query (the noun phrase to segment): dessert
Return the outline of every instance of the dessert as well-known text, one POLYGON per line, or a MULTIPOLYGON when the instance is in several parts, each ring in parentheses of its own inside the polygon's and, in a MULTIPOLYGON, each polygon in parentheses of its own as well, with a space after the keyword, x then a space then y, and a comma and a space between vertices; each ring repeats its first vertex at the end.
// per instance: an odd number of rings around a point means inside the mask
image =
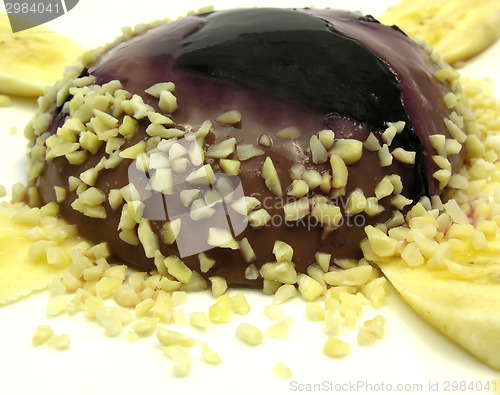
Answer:
MULTIPOLYGON (((74 69, 40 100, 40 111, 26 131, 31 140, 29 200, 77 225, 83 235, 101 244, 92 248, 84 243, 73 249, 69 270, 51 282, 47 313, 51 316, 82 311, 100 323, 108 336, 118 336, 129 323, 128 342, 155 332, 180 377, 189 372, 189 356, 184 348, 196 340, 163 327, 186 323, 186 312, 173 309, 185 300, 185 291, 205 289, 209 279, 216 301, 205 312, 195 311, 188 316, 192 328, 205 329, 208 325, 233 322, 235 315, 249 313, 250 306, 243 295, 226 295, 227 285, 263 286, 277 305, 299 294, 307 301, 307 317, 322 324, 325 334, 324 353, 332 357, 344 356, 352 346, 338 337, 340 326, 355 330, 364 303, 380 308, 385 296, 385 278, 376 278, 377 270, 367 263, 377 264, 409 304, 432 325, 494 368, 499 368, 495 308, 498 298, 497 266, 489 261, 496 255, 500 205, 488 201, 499 177, 495 168, 500 150, 497 135, 500 107, 482 88, 460 86, 457 73, 426 45, 414 43, 396 28, 384 27, 369 17, 332 10, 234 10, 187 17, 175 22, 140 26, 102 51, 84 55, 85 67, 74 69), (125 266, 109 265, 107 244, 116 259, 152 272, 128 272, 125 266), (324 48, 343 48, 323 53, 314 43, 324 48), (345 219, 363 220, 351 227, 345 219), (106 305, 109 298, 121 307, 106 305), (229 20, 236 24, 227 30, 229 20)), ((246 342, 265 337, 284 339, 293 320, 272 304, 263 313, 277 323, 265 330, 248 323, 233 334, 246 342)), ((357 345, 374 345, 384 334, 385 319, 379 315, 358 328, 357 345)), ((204 360, 221 361, 216 354, 204 360)))
MULTIPOLYGON (((196 276, 224 279, 230 286, 271 287, 297 282, 297 273, 305 273, 312 266, 346 268, 355 266, 362 255, 359 244, 376 224, 393 227, 404 223, 403 213, 423 196, 440 196, 462 164, 470 112, 464 101, 453 70, 396 28, 382 25, 372 18, 335 10, 237 9, 187 17, 140 30, 93 56, 86 56, 84 69, 74 69, 40 101, 40 110, 27 131, 32 143, 29 175, 31 204, 58 202, 61 216, 93 242, 107 242, 112 254, 130 265, 170 275, 184 284, 196 276)), ((454 177, 453 189, 462 188, 454 177)))

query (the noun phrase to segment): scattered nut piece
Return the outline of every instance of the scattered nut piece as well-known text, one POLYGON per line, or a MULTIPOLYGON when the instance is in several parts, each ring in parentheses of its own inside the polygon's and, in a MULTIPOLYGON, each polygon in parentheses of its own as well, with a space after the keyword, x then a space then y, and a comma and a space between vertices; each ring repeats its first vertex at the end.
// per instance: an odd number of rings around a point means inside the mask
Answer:
POLYGON ((384 277, 380 277, 370 281, 370 282, 364 285, 361 290, 362 294, 369 299, 374 307, 378 308, 382 307, 385 301, 386 289, 386 280, 384 277))
POLYGON ((365 321, 363 327, 359 328, 359 331, 357 337, 358 344, 361 346, 370 346, 383 337, 385 328, 386 320, 383 316, 379 315, 371 320, 365 321))
POLYGON ((164 259, 164 264, 170 275, 171 275, 181 282, 185 284, 189 282, 191 278, 193 273, 184 263, 181 259, 174 255, 172 255, 164 259))
POLYGON ((274 242, 273 250, 273 254, 275 255, 277 262, 287 261, 291 261, 293 257, 293 248, 288 244, 279 240, 278 240, 274 242))
POLYGON ((317 281, 305 274, 298 274, 297 281, 299 285, 299 290, 304 300, 308 301, 312 301, 318 298, 323 292, 323 286, 317 281))
POLYGON ((346 356, 350 351, 350 345, 344 341, 335 337, 331 336, 327 338, 324 344, 323 350, 326 355, 336 358, 340 358, 346 356))
POLYGON ((305 168, 304 164, 300 163, 295 163, 290 170, 292 180, 298 180, 302 178, 302 175, 305 170, 305 168))
POLYGON ((302 180, 293 180, 289 190, 288 195, 299 198, 305 196, 309 191, 309 186, 306 181, 302 180))
POLYGON ((321 202, 320 202, 313 205, 311 212, 311 216, 315 218, 320 223, 324 226, 328 228, 334 228, 341 222, 342 218, 342 214, 340 209, 337 205, 321 202))
POLYGON ((212 284, 212 288, 211 286, 213 296, 217 298, 218 297, 225 293, 228 287, 225 278, 218 276, 213 276, 209 278, 212 284))
POLYGON ((297 281, 297 273, 294 266, 292 262, 285 261, 281 262, 270 262, 263 264, 259 272, 261 276, 265 279, 279 282, 285 284, 295 284, 297 281))
POLYGON ((283 129, 282 129, 275 134, 279 139, 286 140, 293 140, 299 138, 301 134, 300 130, 297 127, 291 126, 283 129))
POLYGON ((333 131, 331 130, 323 130, 318 133, 318 137, 321 142, 326 149, 328 150, 333 146, 335 139, 335 135, 333 131))
POLYGON ((381 149, 381 146, 379 141, 377 137, 371 132, 370 134, 363 144, 366 149, 370 151, 375 152, 381 149))
POLYGON ((202 357, 204 361, 210 364, 216 365, 221 363, 221 359, 218 353, 212 350, 206 343, 202 343, 201 347, 201 351, 202 357))
POLYGON ((271 219, 271 215, 263 208, 249 213, 247 217, 248 221, 248 222, 252 228, 256 229, 261 228, 267 224, 271 219))
POLYGON ((249 280, 254 280, 258 278, 259 276, 259 272, 255 265, 254 264, 250 264, 245 270, 245 278, 249 280))
POLYGON ((238 327, 235 332, 236 338, 249 345, 255 346, 260 344, 263 342, 264 338, 262 333, 259 329, 252 325, 246 322, 242 322, 238 327))
POLYGON ((221 124, 228 125, 232 125, 236 124, 240 122, 242 117, 240 112, 236 110, 231 110, 217 116, 215 119, 216 122, 221 124))
POLYGON ((274 322, 279 322, 284 320, 290 323, 294 323, 294 320, 283 312, 280 308, 273 304, 272 305, 266 306, 264 309, 264 313, 267 318, 274 322))
POLYGON ((61 335, 54 335, 50 337, 46 344, 50 347, 59 350, 63 350, 69 347, 69 346, 71 342, 69 337, 66 333, 61 335))
POLYGON ((315 255, 315 260, 316 262, 325 273, 329 270, 329 267, 331 259, 331 254, 326 253, 322 252, 317 252, 315 255))
POLYGON ((276 338, 277 339, 284 340, 288 338, 289 322, 290 321, 284 320, 283 320, 279 322, 266 329, 265 334, 268 337, 276 338))
POLYGON ((210 258, 204 253, 203 252, 198 254, 198 258, 200 262, 200 269, 202 273, 207 273, 214 265, 216 261, 214 259, 210 258))
POLYGON ((173 291, 171 295, 171 302, 173 307, 176 307, 181 305, 187 302, 188 298, 188 296, 186 292, 182 291, 173 291))
POLYGON ((273 299, 273 303, 276 304, 281 304, 297 295, 297 290, 295 286, 290 284, 285 284, 281 286, 280 286, 276 292, 275 293, 273 299))
POLYGON ((319 136, 313 135, 310 139, 310 147, 312 158, 313 163, 318 164, 325 163, 328 159, 328 152, 324 145, 318 137, 319 136))
POLYGON ((286 221, 296 221, 307 216, 310 212, 309 199, 302 197, 302 198, 287 204, 283 208, 284 212, 286 221))
POLYGON ((221 248, 229 248, 235 250, 239 249, 239 245, 237 241, 233 237, 229 230, 220 228, 210 227, 209 229, 207 242, 209 245, 221 248))
POLYGON ((323 321, 324 319, 324 312, 323 308, 317 303, 309 302, 306 305, 306 313, 308 318, 313 321, 323 321))
POLYGON ((360 159, 362 155, 363 144, 361 141, 353 139, 339 139, 335 141, 335 142, 331 152, 337 155, 342 159, 344 163, 348 165, 356 163, 360 159))
POLYGON ((267 157, 262 167, 262 177, 265 181, 265 183, 269 190, 276 195, 282 197, 282 190, 281 183, 279 178, 275 167, 271 158, 267 157))
POLYGON ((174 325, 179 326, 184 326, 187 320, 185 312, 183 310, 179 310, 175 312, 173 316, 173 321, 174 325))
POLYGON ((220 159, 219 164, 222 170, 227 174, 234 175, 238 175, 240 170, 241 162, 237 160, 227 159, 220 159))
POLYGON ((336 270, 325 273, 324 277, 326 284, 337 286, 341 285, 352 286, 358 286, 366 284, 372 278, 373 272, 373 268, 369 265, 364 265, 348 269, 342 270, 336 270))
POLYGON ((185 377, 189 375, 190 371, 190 358, 189 353, 186 347, 179 345, 171 345, 163 348, 165 355, 171 359, 173 363, 174 376, 179 377, 185 377))
POLYGON ((323 179, 321 174, 319 171, 312 169, 305 169, 302 174, 302 178, 307 184, 310 190, 314 190, 316 188, 321 185, 323 179))
POLYGON ((386 167, 391 165, 393 160, 393 158, 391 154, 387 145, 388 144, 384 144, 378 152, 379 159, 381 168, 382 167, 386 167))
POLYGON ((416 152, 412 151, 407 151, 402 148, 398 147, 392 151, 392 156, 393 154, 394 158, 403 163, 408 164, 415 164, 416 152))
POLYGON ((121 332, 123 328, 123 326, 121 322, 117 319, 107 319, 100 321, 100 323, 103 327, 105 329, 106 335, 110 337, 114 337, 118 336, 121 332))
POLYGON ((63 294, 64 295, 60 295, 50 298, 48 303, 46 309, 47 314, 51 316, 56 316, 60 314, 65 310, 69 303, 69 298, 67 295, 63 294))
POLYGON ((160 97, 162 91, 168 91, 172 92, 175 91, 175 84, 171 82, 166 82, 162 83, 158 83, 145 90, 145 93, 147 93, 152 96, 158 98, 160 97))
POLYGON ((247 238, 243 238, 240 242, 240 251, 242 255, 244 260, 249 263, 250 262, 254 261, 256 259, 256 255, 247 238))
POLYGON ((209 325, 209 321, 207 317, 204 312, 194 312, 189 314, 189 321, 192 326, 197 328, 200 329, 206 329, 209 325))
POLYGON ((160 94, 159 102, 159 106, 162 111, 168 114, 170 114, 174 112, 177 108, 177 99, 171 92, 167 90, 163 90, 160 94))
POLYGON ((382 138, 389 147, 391 145, 393 140, 396 135, 397 131, 395 127, 391 125, 390 124, 382 134, 382 138))
POLYGON ((375 194, 378 200, 390 195, 394 190, 394 187, 391 181, 388 176, 384 176, 380 182, 377 185, 375 189, 375 194))
POLYGON ((390 238, 385 233, 378 229, 370 225, 365 227, 365 231, 367 235, 370 245, 374 253, 382 257, 386 257, 391 256, 395 254, 398 246, 398 241, 390 238))
POLYGON ((234 317, 234 312, 232 308, 233 304, 232 299, 227 295, 223 295, 218 298, 214 304, 209 307, 208 312, 208 316, 209 320, 215 323, 226 323, 232 321, 234 317))
POLYGON ((341 188, 346 186, 348 177, 348 172, 345 161, 339 156, 340 155, 333 153, 330 158, 330 162, 332 171, 332 188, 341 188))
POLYGON ((365 210, 367 203, 366 197, 361 189, 357 188, 349 195, 347 203, 345 210, 346 214, 351 215, 359 214, 365 210))
POLYGON ((277 377, 284 380, 290 380, 293 378, 293 374, 291 368, 281 362, 277 362, 273 367, 273 374, 277 377))
POLYGON ((162 327, 158 329, 156 335, 158 340, 162 345, 169 346, 176 345, 184 347, 191 347, 198 344, 199 342, 198 340, 188 337, 178 332, 174 331, 162 327))
POLYGON ((36 330, 32 339, 32 345, 36 347, 41 345, 45 343, 52 337, 54 333, 52 328, 50 326, 46 325, 39 325, 36 330))
POLYGON ((160 236, 163 242, 171 246, 175 241, 180 233, 181 227, 181 219, 177 218, 176 220, 170 221, 165 222, 160 231, 160 236))
POLYGON ((142 317, 147 315, 153 308, 155 304, 155 300, 152 298, 147 298, 142 301, 135 306, 135 313, 136 317, 142 317))
MULTIPOLYGON (((236 145, 236 138, 229 138, 217 144, 213 144, 207 149, 206 153, 206 157, 211 158, 222 159, 226 158, 234 152, 236 145)), ((243 159, 238 158, 241 160, 243 159)))
POLYGON ((266 147, 270 147, 272 145, 272 141, 270 137, 267 135, 261 135, 259 138, 258 143, 266 147))
POLYGON ((251 308, 244 294, 243 293, 239 293, 231 297, 231 307, 233 311, 237 314, 241 315, 245 315, 249 313, 251 309, 251 308))
POLYGON ((251 144, 238 144, 236 148, 237 153, 237 157, 239 161, 245 161, 257 156, 261 156, 265 152, 251 144))

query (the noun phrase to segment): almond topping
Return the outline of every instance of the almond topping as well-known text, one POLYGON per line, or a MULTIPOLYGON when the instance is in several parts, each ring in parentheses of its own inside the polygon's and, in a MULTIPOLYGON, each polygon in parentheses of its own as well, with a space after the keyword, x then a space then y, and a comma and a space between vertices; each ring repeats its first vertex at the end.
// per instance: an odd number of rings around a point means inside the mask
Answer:
POLYGON ((331 154, 330 160, 332 171, 332 184, 333 188, 341 188, 346 186, 348 177, 348 171, 345 163, 343 159, 337 154, 331 154))
POLYGON ((335 135, 333 131, 331 130, 323 130, 318 133, 318 138, 326 149, 328 150, 333 146, 335 139, 335 135))
POLYGON ((251 144, 238 144, 237 148, 236 146, 237 156, 238 160, 243 161, 250 159, 254 157, 259 156, 265 154, 263 153, 265 152, 251 144))
POLYGON ((236 138, 229 138, 217 144, 214 144, 209 147, 205 155, 210 158, 214 158, 221 159, 225 158, 234 152, 236 144, 236 138))
POLYGON ((280 131, 276 132, 276 137, 283 140, 293 140, 299 138, 301 134, 300 130, 297 127, 291 126, 280 130, 280 131))
POLYGON ((264 226, 271 220, 270 214, 263 208, 256 211, 254 211, 248 214, 248 222, 252 227, 253 228, 260 228, 264 226))
POLYGON ((229 248, 235 250, 239 249, 239 245, 237 241, 233 237, 230 231, 226 229, 211 227, 209 229, 207 243, 212 246, 223 248, 229 248))
POLYGON ((177 99, 171 92, 167 90, 163 90, 160 94, 159 102, 159 106, 162 111, 169 114, 173 113, 177 108, 177 99))
POLYGON ((272 160, 270 157, 267 157, 262 167, 262 174, 261 172, 262 177, 265 181, 265 183, 269 190, 276 195, 282 197, 282 189, 280 181, 276 169, 272 160))
POLYGON ((310 213, 309 200, 305 197, 304 197, 297 200, 287 204, 283 207, 285 215, 285 221, 296 221, 306 216, 310 213))
POLYGON ((357 162, 361 158, 362 154, 363 145, 361 141, 353 139, 340 139, 336 140, 331 153, 338 154, 346 164, 353 164, 357 162))
POLYGON ((222 124, 228 125, 232 125, 236 124, 240 122, 242 117, 240 112, 236 110, 232 110, 219 115, 215 118, 215 122, 222 124))
POLYGON ((310 148, 312 156, 312 159, 313 163, 318 164, 325 163, 328 159, 328 154, 327 150, 317 136, 313 135, 310 140, 310 148))

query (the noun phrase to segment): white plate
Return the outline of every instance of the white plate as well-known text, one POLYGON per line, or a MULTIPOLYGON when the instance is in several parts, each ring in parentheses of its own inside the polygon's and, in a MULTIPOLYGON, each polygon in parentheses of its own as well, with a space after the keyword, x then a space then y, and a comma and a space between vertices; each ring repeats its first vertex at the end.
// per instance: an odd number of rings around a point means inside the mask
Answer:
MULTIPOLYGON (((325 338, 321 324, 306 321, 304 302, 297 299, 283 305, 282 309, 296 319, 290 330, 290 338, 285 341, 266 338, 263 345, 254 348, 241 344, 234 336, 234 330, 240 322, 247 321, 264 330, 273 323, 263 316, 262 309, 272 301, 258 292, 244 291, 253 309, 249 316, 236 318, 234 322, 222 326, 213 325, 204 333, 186 326, 178 328, 181 332, 206 342, 222 356, 221 366, 210 366, 202 363, 199 347, 191 348, 192 374, 186 379, 173 379, 170 361, 164 356, 154 335, 131 344, 125 342, 124 333, 118 339, 104 336, 103 329, 80 313, 73 316, 65 314, 55 318, 46 317, 45 310, 48 293, 39 293, 0 308, 0 387, 2 394, 30 394, 35 393, 72 394, 152 393, 283 394, 299 392, 358 393, 490 393, 494 391, 478 390, 479 386, 500 378, 500 373, 489 368, 435 331, 423 321, 391 290, 385 306, 378 311, 367 307, 358 323, 382 313, 387 319, 386 335, 375 347, 363 348, 355 344, 356 330, 342 330, 340 337, 352 343, 351 354, 343 359, 332 359, 323 355, 322 348, 325 338), (46 347, 32 348, 31 338, 37 326, 42 323, 51 325, 56 333, 68 333, 73 343, 67 351, 59 352, 46 347), (291 382, 279 380, 272 375, 272 367, 278 360, 290 366, 295 374, 291 382), (472 383, 477 386, 475 391, 461 387, 472 383)), ((120 27, 163 17, 183 15, 186 11, 206 5, 205 1, 190 0, 179 2, 121 0, 117 1, 81 0, 77 6, 67 14, 51 22, 47 26, 74 39, 85 47, 91 48, 110 40, 120 34, 120 27)), ((17 181, 25 181, 25 143, 21 131, 36 109, 32 101, 15 99, 12 107, 0 108, 0 132, 4 140, 0 145, 1 183, 8 187, 17 181), (8 135, 12 125, 19 130, 15 136, 8 135)), ((497 65, 500 60, 500 42, 460 70, 463 74, 478 77, 488 76, 496 80, 498 96, 500 81, 497 65)), ((378 16, 394 0, 372 1, 365 0, 339 4, 328 1, 315 1, 317 7, 342 7, 378 16)), ((239 1, 215 1, 216 8, 240 6, 308 6, 309 2, 289 1, 239 1)), ((186 313, 205 310, 214 301, 206 293, 189 295, 189 302, 181 307, 186 313)))

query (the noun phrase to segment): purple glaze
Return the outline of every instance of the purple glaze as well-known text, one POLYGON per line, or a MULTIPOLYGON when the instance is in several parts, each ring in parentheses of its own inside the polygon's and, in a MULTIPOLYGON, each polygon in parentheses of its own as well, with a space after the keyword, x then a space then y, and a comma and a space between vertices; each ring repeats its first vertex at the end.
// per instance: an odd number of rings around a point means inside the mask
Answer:
MULTIPOLYGON (((109 51, 89 67, 88 74, 96 76, 98 85, 118 78, 122 82, 124 89, 142 96, 146 102, 158 110, 157 100, 143 91, 156 83, 170 81, 175 83, 179 108, 171 117, 178 126, 187 130, 196 129, 206 118, 214 122, 206 145, 235 137, 238 143, 258 145, 258 139, 263 133, 272 136, 273 144, 268 148, 259 146, 266 154, 241 163, 240 178, 246 195, 256 195, 273 218, 282 219, 287 187, 291 184, 290 169, 295 163, 302 163, 321 172, 329 169, 329 163, 315 165, 310 161, 309 142, 311 135, 325 128, 332 128, 338 138, 353 138, 364 141, 371 131, 379 136, 383 130, 351 118, 348 114, 324 113, 294 100, 279 98, 264 92, 240 86, 230 81, 192 74, 176 68, 175 59, 180 52, 183 38, 201 27, 203 23, 203 16, 186 18, 155 28, 118 45, 109 51), (266 155, 272 157, 284 190, 284 198, 278 198, 265 187, 260 172, 266 155), (233 108, 242 112, 242 122, 234 127, 216 124, 214 117, 233 108), (283 141, 273 136, 276 131, 291 125, 296 126, 303 132, 296 141, 283 141)), ((418 47, 397 30, 371 22, 358 21, 358 16, 330 10, 299 10, 328 19, 338 31, 363 43, 388 65, 397 77, 403 96, 403 102, 409 118, 422 144, 425 155, 433 155, 427 136, 438 132, 448 135, 441 118, 450 112, 443 110, 442 97, 447 88, 432 77, 435 67, 418 47), (391 48, 396 49, 401 55, 393 54, 391 48), (430 110, 425 107, 430 103, 434 103, 430 110)), ((247 238, 257 254, 256 267, 274 260, 272 250, 275 240, 287 241, 294 249, 294 262, 298 272, 305 272, 310 264, 314 263, 314 254, 319 251, 331 253, 333 257, 358 259, 362 256, 358 245, 365 236, 363 226, 353 226, 346 222, 336 230, 324 235, 322 226, 316 225, 283 223, 279 226, 270 224, 260 229, 247 228, 237 239, 247 238)), ((120 240, 116 231, 120 217, 120 210, 114 211, 106 204, 107 220, 88 218, 70 207, 77 194, 68 191, 67 199, 60 204, 61 214, 69 222, 78 224, 81 234, 96 242, 107 241, 114 256, 132 265, 151 270, 155 268, 152 260, 145 257, 142 246, 132 246, 120 240)), ((390 167, 380 168, 378 154, 364 150, 361 160, 349 167, 349 177, 345 195, 335 199, 341 208, 345 205, 349 192, 361 187, 366 196, 373 196, 376 185, 387 174, 399 174, 403 182, 403 195, 413 197, 421 190, 422 182, 414 168, 395 161, 390 167)), ((97 163, 104 153, 103 149, 81 166, 70 166, 62 157, 48 163, 37 183, 44 202, 55 201, 54 185, 68 188, 68 176, 76 176, 97 163)), ((222 275, 230 285, 259 286, 262 280, 248 280, 243 276, 248 263, 244 261, 239 251, 216 248, 206 253, 218 262, 205 276, 222 275)), ((116 169, 100 172, 96 186, 106 194, 113 188, 119 188, 128 184, 127 170, 131 162, 123 161, 116 169)), ((387 210, 373 217, 361 215, 364 225, 386 222, 392 215, 391 197, 386 197, 379 202, 387 210)), ((137 133, 122 149, 146 138, 145 128, 149 124, 142 119, 137 133)), ((433 164, 426 158, 427 181, 431 190, 437 190, 431 175, 433 164)), ((184 258, 185 263, 194 270, 200 270, 197 256, 184 258)), ((176 247, 160 243, 160 250, 166 256, 176 253, 176 247)), ((52 133, 64 122, 65 114, 58 114, 51 126, 52 133)), ((152 221, 153 230, 158 231, 165 221, 152 221)), ((215 171, 221 171, 215 160, 213 166, 215 171)), ((395 141, 394 146, 401 146, 401 142, 395 141)))

